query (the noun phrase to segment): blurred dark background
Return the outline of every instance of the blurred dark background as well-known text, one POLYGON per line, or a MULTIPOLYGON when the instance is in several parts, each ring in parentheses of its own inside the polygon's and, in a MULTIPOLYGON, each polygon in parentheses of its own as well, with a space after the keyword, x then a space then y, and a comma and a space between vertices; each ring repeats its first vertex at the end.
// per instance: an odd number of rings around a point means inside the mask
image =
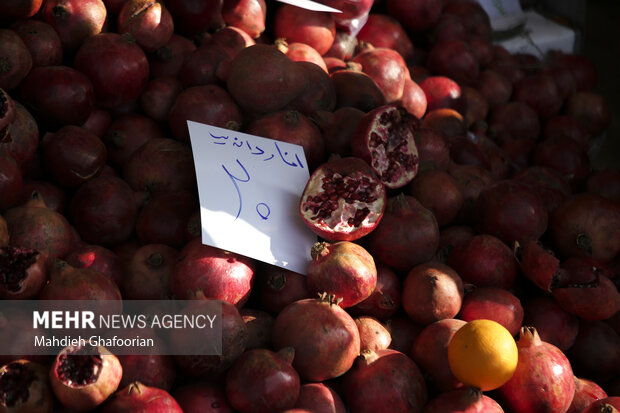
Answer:
MULTIPOLYGON (((581 37, 581 52, 592 60, 597 68, 598 80, 596 91, 602 94, 609 104, 612 116, 612 122, 610 128, 597 144, 598 148, 593 157, 593 168, 610 167, 620 170, 620 120, 618 116, 620 112, 620 83, 619 77, 620 53, 620 2, 612 0, 588 0, 585 9, 585 23, 581 37)), ((554 3, 563 3, 561 0, 554 3)))

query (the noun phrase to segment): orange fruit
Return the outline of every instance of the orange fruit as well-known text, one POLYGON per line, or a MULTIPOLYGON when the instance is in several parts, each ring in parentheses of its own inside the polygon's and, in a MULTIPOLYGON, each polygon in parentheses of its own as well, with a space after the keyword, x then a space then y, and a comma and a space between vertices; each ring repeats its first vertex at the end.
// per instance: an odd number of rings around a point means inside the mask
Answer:
POLYGON ((511 378, 516 368, 518 359, 518 350, 514 339, 507 329, 500 324, 491 320, 480 319, 470 321, 461 327, 453 336, 448 345, 448 359, 450 368, 455 378, 466 385, 479 388, 483 391, 489 391, 500 387, 511 378))

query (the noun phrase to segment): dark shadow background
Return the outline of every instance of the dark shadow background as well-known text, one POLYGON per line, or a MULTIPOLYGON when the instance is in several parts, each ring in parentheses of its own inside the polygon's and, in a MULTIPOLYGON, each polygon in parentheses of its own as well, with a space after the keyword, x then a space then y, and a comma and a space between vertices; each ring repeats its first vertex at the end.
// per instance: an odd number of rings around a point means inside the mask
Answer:
POLYGON ((587 0, 585 23, 582 35, 581 52, 593 61, 597 69, 598 80, 596 91, 604 96, 609 104, 612 116, 612 124, 603 138, 599 151, 593 158, 593 168, 597 169, 605 167, 610 167, 614 169, 620 169, 620 120, 618 116, 620 112, 620 82, 619 78, 620 70, 620 2, 612 0, 587 0))

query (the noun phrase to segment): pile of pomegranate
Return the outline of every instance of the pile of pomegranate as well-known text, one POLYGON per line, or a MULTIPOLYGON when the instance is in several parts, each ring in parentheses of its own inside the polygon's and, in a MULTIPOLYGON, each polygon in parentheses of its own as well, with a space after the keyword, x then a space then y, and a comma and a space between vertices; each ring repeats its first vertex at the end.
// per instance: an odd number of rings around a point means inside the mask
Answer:
POLYGON ((66 348, 55 357, 28 355, 30 337, 13 337, 28 320, 19 315, 0 314, 1 340, 11 339, 24 355, 0 357, 0 412, 384 412, 618 412, 620 406, 620 170, 598 169, 588 155, 593 142, 609 126, 611 115, 605 99, 596 90, 596 69, 585 56, 551 51, 544 57, 510 52, 492 43, 489 17, 475 0, 320 0, 344 13, 331 14, 263 0, 4 0, 0 2, 0 298, 6 300, 219 300, 223 309, 222 354, 215 356, 115 355, 105 348, 66 348), (198 197, 187 119, 303 146, 311 174, 299 203, 299 219, 318 235, 306 276, 202 243, 198 197), (450 373, 446 346, 459 327, 474 319, 494 319, 514 335, 519 347, 519 365, 510 382, 490 393, 464 386, 450 373))

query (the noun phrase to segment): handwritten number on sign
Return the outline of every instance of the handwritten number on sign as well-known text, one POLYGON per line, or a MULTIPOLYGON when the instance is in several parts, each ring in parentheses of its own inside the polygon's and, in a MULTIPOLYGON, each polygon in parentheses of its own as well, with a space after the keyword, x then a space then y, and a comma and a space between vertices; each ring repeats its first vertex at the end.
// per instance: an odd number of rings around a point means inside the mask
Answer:
POLYGON ((241 212, 242 208, 242 197, 241 192, 237 183, 237 181, 242 182, 249 182, 250 178, 249 174, 241 162, 237 158, 236 161, 247 177, 244 179, 239 178, 231 174, 226 167, 222 163, 222 167, 226 173, 230 178, 237 192, 239 200, 239 206, 237 214, 235 218, 236 219, 238 218, 241 212))
MULTIPOLYGON (((245 174, 245 178, 241 178, 234 175, 227 169, 225 165, 221 165, 224 170, 231 180, 237 192, 239 200, 239 207, 236 215, 235 220, 239 217, 242 210, 243 205, 243 201, 241 191, 238 185, 238 182, 242 182, 246 183, 250 181, 250 176, 247 170, 241 162, 237 159, 235 160, 245 174)), ((270 213, 270 209, 268 205, 264 203, 260 203, 256 205, 256 210, 259 216, 264 220, 268 219, 270 213)))

